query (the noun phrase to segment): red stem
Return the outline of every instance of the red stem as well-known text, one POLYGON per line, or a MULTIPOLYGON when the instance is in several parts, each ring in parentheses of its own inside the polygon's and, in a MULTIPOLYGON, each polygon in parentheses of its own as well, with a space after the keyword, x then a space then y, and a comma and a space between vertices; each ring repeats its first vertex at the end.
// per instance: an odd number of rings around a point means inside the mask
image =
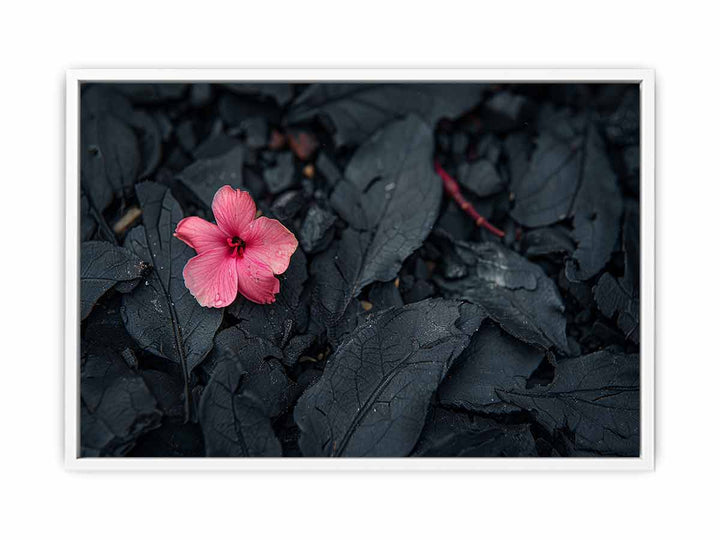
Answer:
POLYGON ((458 182, 453 178, 443 169, 438 160, 435 160, 434 166, 437 173, 442 179, 444 188, 448 195, 450 195, 463 211, 469 215, 474 221, 477 226, 483 227, 498 237, 503 238, 506 234, 501 230, 489 223, 485 217, 481 216, 463 196, 460 189, 458 182))

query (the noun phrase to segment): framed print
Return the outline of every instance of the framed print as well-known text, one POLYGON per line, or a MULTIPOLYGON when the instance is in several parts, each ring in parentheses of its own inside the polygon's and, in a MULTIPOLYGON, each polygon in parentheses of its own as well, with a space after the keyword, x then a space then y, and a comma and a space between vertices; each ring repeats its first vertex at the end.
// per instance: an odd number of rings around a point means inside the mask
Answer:
POLYGON ((75 469, 279 469, 644 470, 653 469, 654 309, 654 74, 646 70, 303 69, 80 70, 67 73, 66 466, 75 469))

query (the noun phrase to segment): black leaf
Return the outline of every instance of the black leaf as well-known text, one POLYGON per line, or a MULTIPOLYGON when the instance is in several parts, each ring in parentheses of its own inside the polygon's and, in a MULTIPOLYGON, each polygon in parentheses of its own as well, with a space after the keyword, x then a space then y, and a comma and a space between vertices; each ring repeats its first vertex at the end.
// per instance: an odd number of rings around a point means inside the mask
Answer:
POLYGON ((431 299, 419 303, 387 310, 359 327, 347 337, 330 359, 320 380, 303 394, 295 408, 295 419, 302 432, 300 446, 305 456, 405 456, 412 450, 423 427, 431 397, 452 362, 469 342, 469 338, 480 323, 478 316, 464 317, 464 306, 457 302, 431 299))
POLYGON ((288 409, 292 396, 293 386, 285 375, 278 358, 282 358, 282 352, 270 343, 260 338, 250 338, 239 328, 233 327, 218 334, 211 370, 212 374, 200 400, 199 419, 203 431, 207 455, 212 457, 225 456, 257 456, 272 457, 281 455, 281 446, 271 427, 271 419, 288 409))
POLYGON ((156 401, 140 375, 130 368, 122 357, 108 349, 95 351, 87 355, 81 369, 81 392, 82 398, 81 417, 81 453, 84 457, 113 456, 124 455, 134 444, 140 435, 159 426, 162 416, 156 401))
POLYGON ((141 156, 137 138, 132 128, 121 119, 101 108, 96 109, 83 105, 81 120, 81 177, 83 187, 92 205, 100 212, 106 209, 115 196, 121 197, 129 195, 139 176, 141 165, 141 156))
POLYGON ((332 202, 338 212, 351 226, 342 233, 341 239, 313 261, 312 272, 316 279, 314 290, 314 307, 316 314, 333 325, 344 312, 350 300, 358 295, 364 286, 375 281, 389 281, 394 279, 404 259, 420 246, 430 231, 437 216, 442 193, 442 186, 432 169, 433 138, 429 127, 415 116, 394 123, 377 133, 356 152, 346 169, 344 179, 338 185, 332 196, 332 202))
POLYGON ((242 297, 237 299, 228 309, 231 314, 238 319, 243 330, 252 336, 262 337, 283 348, 291 337, 304 331, 307 325, 308 313, 308 304, 301 297, 308 276, 307 269, 307 260, 302 250, 297 250, 291 258, 288 270, 278 277, 280 284, 280 290, 274 303, 266 305, 257 304, 242 297))
POLYGON ((119 283, 125 283, 124 292, 128 292, 137 285, 139 279, 149 270, 149 266, 129 250, 116 246, 108 242, 96 241, 82 242, 81 251, 80 271, 81 285, 81 319, 84 320, 90 313, 95 304, 106 292, 119 283))
POLYGON ((521 178, 513 180, 512 189, 516 203, 511 213, 514 219, 528 227, 546 226, 571 217, 573 221, 573 237, 576 243, 573 259, 568 261, 566 269, 567 277, 574 281, 589 279, 599 272, 610 258, 619 230, 619 221, 622 214, 622 201, 619 186, 605 151, 604 145, 589 113, 573 116, 566 111, 557 112, 546 109, 542 118, 538 143, 527 171, 521 178))
POLYGON ((123 297, 122 314, 126 328, 140 346, 157 355, 179 364, 186 376, 201 362, 212 347, 214 335, 221 322, 223 310, 202 307, 186 288, 182 274, 184 266, 191 257, 195 256, 195 251, 173 236, 177 224, 183 217, 181 208, 166 187, 150 182, 137 185, 136 190, 143 212, 143 225, 133 228, 126 237, 125 246, 142 259, 152 263, 152 271, 143 283, 123 297))
POLYGON ((640 309, 639 288, 639 218, 637 208, 631 205, 626 211, 623 232, 623 246, 625 254, 625 268, 623 276, 619 279, 607 272, 602 275, 593 289, 594 298, 602 314, 609 318, 617 318, 617 326, 624 334, 627 339, 639 344, 639 313, 640 309))
POLYGON ((225 185, 229 185, 235 188, 243 187, 243 164, 246 150, 238 143, 233 149, 219 156, 200 159, 191 164, 178 174, 178 180, 190 190, 207 208, 211 208, 213 197, 218 190, 225 185))
POLYGON ((263 178, 268 189, 272 194, 276 194, 286 190, 293 186, 296 182, 294 159, 291 152, 282 152, 277 156, 275 166, 265 168, 263 178))
POLYGON ((479 100, 486 87, 480 84, 316 84, 311 86, 300 95, 291 106, 287 121, 292 124, 311 120, 318 115, 328 117, 332 123, 335 141, 338 146, 351 145, 363 142, 376 131, 392 121, 412 113, 421 117, 431 126, 444 117, 455 118, 474 106, 479 100))
POLYGON ((473 336, 469 345, 454 364, 438 391, 439 402, 444 405, 462 408, 472 412, 491 413, 508 412, 514 409, 513 406, 500 400, 496 390, 524 390, 529 377, 539 366, 544 356, 542 352, 506 334, 496 326, 484 326, 473 336))
POLYGON ((428 420, 412 455, 419 457, 533 457, 537 456, 535 440, 527 424, 511 425, 501 424, 493 420, 464 413, 450 411, 436 407, 428 416, 428 420))
POLYGON ((639 456, 639 365, 637 355, 614 354, 605 350, 580 357, 564 360, 557 366, 554 380, 547 386, 524 390, 498 391, 498 395, 504 400, 529 411, 548 430, 566 430, 574 434, 574 445, 577 450, 610 455, 639 456))
POLYGON ((564 304, 555 284, 539 267, 518 254, 493 241, 480 244, 458 241, 453 249, 469 269, 467 275, 458 279, 450 280, 437 276, 436 281, 447 295, 476 303, 486 310, 491 318, 498 322, 505 331, 527 343, 544 348, 557 347, 560 351, 568 352, 568 345, 565 330, 564 304))
POLYGON ((505 187, 505 183, 499 175, 492 162, 485 159, 481 159, 472 163, 461 165, 458 171, 458 181, 466 188, 479 197, 486 197, 502 191, 505 187))

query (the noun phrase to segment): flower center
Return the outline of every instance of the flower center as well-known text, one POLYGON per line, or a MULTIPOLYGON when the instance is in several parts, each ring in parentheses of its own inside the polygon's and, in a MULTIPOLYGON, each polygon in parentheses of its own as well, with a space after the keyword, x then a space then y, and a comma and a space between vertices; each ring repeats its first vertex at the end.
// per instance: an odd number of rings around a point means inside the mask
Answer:
POLYGON ((231 251, 231 255, 234 257, 242 257, 246 246, 245 242, 240 238, 236 236, 226 239, 231 251))

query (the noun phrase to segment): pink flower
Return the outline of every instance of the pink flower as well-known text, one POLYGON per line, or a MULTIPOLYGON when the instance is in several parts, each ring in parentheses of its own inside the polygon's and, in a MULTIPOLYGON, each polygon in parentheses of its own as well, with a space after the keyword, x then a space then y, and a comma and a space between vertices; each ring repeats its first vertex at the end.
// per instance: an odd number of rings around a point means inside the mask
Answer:
POLYGON ((226 185, 219 189, 213 198, 212 209, 217 225, 197 217, 188 217, 178 223, 175 236, 197 251, 198 255, 188 261, 183 272, 186 287, 202 306, 219 308, 230 305, 235 299, 238 292, 249 300, 261 304, 273 303, 281 285, 275 276, 285 272, 298 243, 294 235, 277 220, 261 217, 255 219, 256 207, 249 193, 226 185))

